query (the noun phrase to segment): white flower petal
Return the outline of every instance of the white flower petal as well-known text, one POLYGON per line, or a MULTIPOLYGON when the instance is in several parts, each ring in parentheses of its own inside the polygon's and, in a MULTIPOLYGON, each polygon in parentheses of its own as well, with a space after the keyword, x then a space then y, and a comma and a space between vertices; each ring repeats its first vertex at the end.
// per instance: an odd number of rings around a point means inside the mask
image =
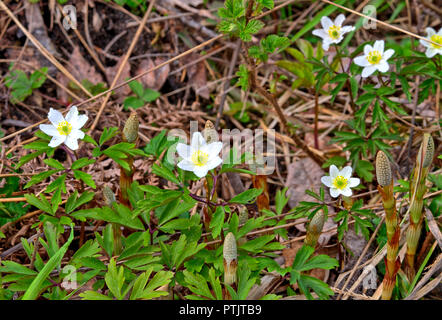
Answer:
POLYGON ((387 72, 389 69, 389 65, 386 61, 382 61, 377 65, 377 69, 381 72, 387 72))
POLYGON ((339 174, 339 170, 338 169, 335 165, 331 165, 330 168, 329 172, 332 179, 336 178, 339 174))
POLYGON ((53 137, 48 145, 48 146, 53 148, 57 147, 62 144, 66 140, 66 136, 62 135, 55 135, 57 136, 53 136, 53 137))
POLYGON ((367 56, 359 56, 355 58, 354 59, 354 63, 359 66, 366 67, 371 65, 368 61, 366 57, 367 56))
POLYGON ((65 121, 64 117, 63 117, 62 113, 52 108, 50 108, 50 110, 48 114, 48 118, 52 124, 56 127, 57 127, 59 123, 65 121))
POLYGON ((46 134, 50 136, 55 136, 59 135, 58 131, 57 131, 56 127, 55 127, 51 124, 52 125, 46 124, 40 124, 39 128, 40 128, 41 132, 42 131, 46 134))
POLYGON ((431 47, 431 43, 429 43, 429 42, 422 39, 419 40, 419 41, 422 46, 423 44, 423 46, 428 48, 431 47))
POLYGON ((426 51, 426 53, 425 53, 428 58, 431 58, 434 57, 438 52, 439 51, 431 47, 429 47, 426 51))
POLYGON ((389 59, 395 52, 393 49, 390 49, 386 50, 382 56, 382 57, 385 61, 389 59))
POLYGON ((328 30, 333 24, 333 22, 329 17, 325 16, 321 18, 321 24, 324 30, 328 30))
POLYGON ((210 159, 205 166, 208 170, 211 170, 217 167, 221 164, 223 160, 219 157, 218 156, 210 159))
POLYGON ((66 116, 66 121, 72 125, 76 124, 78 121, 78 111, 76 105, 72 106, 66 116))
POLYGON ((350 188, 348 187, 347 187, 340 191, 341 194, 347 197, 350 197, 352 194, 352 192, 350 188))
POLYGON ((372 50, 373 52, 373 47, 370 45, 368 44, 364 46, 364 55, 367 56, 372 50))
POLYGON ((205 151, 209 154, 209 158, 212 157, 218 156, 221 150, 222 150, 223 144, 222 142, 214 142, 209 144, 208 144, 205 149, 208 151, 205 151))
POLYGON ((64 142, 64 143, 69 149, 73 150, 77 150, 78 148, 78 140, 75 136, 71 136, 69 135, 64 142))
POLYGON ((316 29, 311 33, 314 35, 319 37, 323 39, 325 39, 329 37, 327 33, 322 29, 316 29))
POLYGON ((341 27, 343 22, 344 22, 345 18, 345 15, 343 14, 338 15, 335 19, 334 24, 337 26, 341 27))
POLYGON ((182 143, 178 143, 176 149, 177 152, 180 157, 187 160, 191 158, 191 147, 187 145, 182 143))
POLYGON ((195 165, 190 161, 185 159, 181 161, 176 165, 183 170, 188 171, 193 171, 195 167, 195 165))
POLYGON ((341 34, 343 34, 354 31, 355 29, 355 27, 353 26, 345 26, 341 28, 341 34))
POLYGON ((339 192, 341 191, 335 188, 330 188, 330 195, 335 198, 338 197, 341 192, 339 192))
POLYGON ((77 116, 77 121, 75 123, 71 123, 72 127, 76 129, 79 129, 83 127, 88 120, 88 117, 84 114, 77 116))
POLYGON ((434 35, 436 34, 436 32, 433 28, 429 27, 428 26, 425 30, 427 33, 427 37, 429 38, 434 35))
POLYGON ((324 51, 328 51, 329 49, 330 43, 331 43, 329 39, 324 39, 322 43, 322 47, 324 51))
POLYGON ((193 171, 195 175, 201 178, 205 177, 207 174, 209 169, 205 166, 200 166, 202 167, 195 166, 193 171))
POLYGON ((376 67, 374 66, 368 66, 364 68, 361 75, 364 79, 365 78, 369 76, 375 72, 376 71, 376 67))
POLYGON ((206 145, 206 142, 204 138, 200 132, 194 132, 191 141, 191 148, 194 150, 200 150, 202 146, 206 145))
POLYGON ((348 183, 348 187, 351 188, 353 188, 359 185, 360 183, 360 179, 358 178, 350 178, 348 183))
POLYGON ((345 179, 349 179, 351 177, 352 173, 352 168, 351 166, 347 166, 345 167, 340 171, 339 175, 343 176, 345 179))
POLYGON ((72 129, 71 133, 68 136, 68 138, 77 139, 83 139, 85 135, 86 134, 82 131, 78 129, 72 129))
POLYGON ((324 176, 322 177, 321 178, 321 182, 325 185, 330 188, 331 186, 332 188, 332 178, 329 176, 324 176))
POLYGON ((378 40, 376 41, 375 42, 373 48, 378 51, 382 54, 383 54, 384 50, 384 41, 382 40, 378 40))

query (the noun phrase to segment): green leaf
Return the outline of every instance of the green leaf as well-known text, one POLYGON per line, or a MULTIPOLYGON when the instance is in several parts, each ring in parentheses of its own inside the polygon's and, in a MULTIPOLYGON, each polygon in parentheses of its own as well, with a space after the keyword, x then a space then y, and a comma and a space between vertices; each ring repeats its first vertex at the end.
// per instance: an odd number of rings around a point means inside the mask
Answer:
POLYGON ((146 90, 145 88, 142 98, 145 102, 152 102, 154 101, 161 96, 161 93, 155 90, 148 88, 146 90))
POLYGON ((87 185, 95 189, 96 187, 95 183, 90 174, 78 170, 74 170, 74 177, 81 180, 87 185))
POLYGON ((102 146, 105 142, 114 137, 118 134, 118 128, 116 127, 105 127, 100 137, 99 141, 99 145, 102 146))
POLYGON ((231 203, 248 204, 249 204, 255 201, 256 197, 258 197, 263 191, 262 189, 258 189, 252 188, 241 193, 232 198, 229 202, 231 203))
POLYGON ((51 158, 43 160, 45 164, 46 164, 51 167, 56 168, 54 169, 64 170, 65 168, 58 160, 51 158))
POLYGON ((44 267, 39 273, 35 279, 34 279, 29 287, 26 291, 21 300, 35 300, 39 295, 42 289, 42 284, 54 269, 59 265, 69 246, 74 238, 73 225, 71 225, 71 232, 69 237, 67 241, 49 260, 44 267))
POLYGON ((173 172, 163 165, 162 167, 158 166, 155 162, 152 167, 152 173, 153 173, 161 177, 174 183, 179 185, 181 183, 180 182, 177 177, 173 174, 173 172))
POLYGON ((33 185, 42 181, 46 179, 53 174, 59 171, 58 169, 52 169, 54 170, 50 170, 39 173, 31 177, 31 180, 26 184, 24 188, 26 189, 33 185))
POLYGON ((221 232, 224 222, 225 213, 223 207, 221 206, 217 206, 216 209, 215 213, 213 214, 212 219, 210 223, 210 227, 212 231, 212 235, 213 239, 217 238, 221 232))
POLYGON ((43 211, 52 215, 53 215, 53 212, 50 204, 46 198, 45 199, 44 195, 40 194, 40 199, 39 199, 33 194, 25 194, 24 197, 25 197, 27 202, 32 205, 43 211))
POLYGON ((144 91, 143 85, 139 82, 135 80, 130 82, 128 84, 131 90, 140 98, 142 98, 144 91))
POLYGON ((94 159, 90 159, 83 157, 85 158, 81 158, 73 162, 71 168, 73 170, 79 169, 91 164, 95 163, 96 160, 94 159))

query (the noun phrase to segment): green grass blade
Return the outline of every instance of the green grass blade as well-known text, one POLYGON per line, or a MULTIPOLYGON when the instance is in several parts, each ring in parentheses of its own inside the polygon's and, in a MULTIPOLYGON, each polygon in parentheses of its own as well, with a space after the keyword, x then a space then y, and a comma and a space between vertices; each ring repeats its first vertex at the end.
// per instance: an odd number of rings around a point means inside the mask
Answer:
POLYGON ((71 225, 71 232, 68 240, 49 260, 38 275, 32 282, 28 289, 26 291, 21 300, 35 300, 39 295, 43 282, 61 261, 68 248, 74 237, 73 228, 71 225))

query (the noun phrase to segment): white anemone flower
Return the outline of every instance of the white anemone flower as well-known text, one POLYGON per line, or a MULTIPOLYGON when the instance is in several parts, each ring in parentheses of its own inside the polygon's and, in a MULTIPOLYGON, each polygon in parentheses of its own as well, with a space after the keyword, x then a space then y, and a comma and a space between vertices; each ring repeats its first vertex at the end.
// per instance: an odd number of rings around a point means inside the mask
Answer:
POLYGON ((52 124, 41 124, 39 127, 43 132, 52 137, 49 146, 54 148, 64 143, 70 150, 78 150, 78 144, 77 140, 83 138, 85 134, 80 130, 88 120, 87 115, 79 115, 76 106, 72 106, 67 114, 65 119, 62 113, 52 108, 51 107, 47 117, 52 124))
POLYGON ((421 39, 420 43, 427 48, 426 52, 425 53, 428 58, 431 58, 438 54, 442 55, 442 29, 441 27, 437 33, 436 32, 433 28, 427 27, 429 28, 426 28, 427 35, 427 39, 431 40, 431 41, 436 43, 440 45, 438 45, 434 44, 421 39))
POLYGON ((384 52, 384 40, 376 40, 373 47, 370 45, 364 45, 364 55, 356 57, 354 60, 355 64, 359 66, 364 67, 362 73, 362 77, 365 78, 371 75, 377 70, 381 72, 387 72, 389 69, 389 65, 387 61, 395 52, 393 49, 389 49, 384 52))
POLYGON ((193 171, 195 175, 201 178, 206 176, 208 172, 221 164, 223 160, 218 156, 222 148, 222 142, 213 142, 208 145, 200 132, 195 132, 192 137, 190 146, 182 143, 178 143, 176 149, 180 157, 184 158, 176 165, 180 168, 186 171, 193 171))
POLYGON ((355 27, 351 26, 342 26, 343 21, 345 20, 345 15, 341 14, 337 16, 334 22, 329 18, 325 16, 321 18, 321 24, 324 29, 317 29, 313 31, 313 34, 323 39, 322 48, 326 51, 328 51, 330 44, 336 44, 342 41, 344 34, 355 30, 355 27))
POLYGON ((344 167, 340 172, 334 164, 330 166, 329 176, 324 176, 321 178, 321 182, 330 188, 330 193, 332 197, 336 198, 341 194, 344 196, 348 197, 352 195, 351 188, 358 186, 360 182, 360 178, 351 178, 352 172, 352 168, 349 166, 344 167))

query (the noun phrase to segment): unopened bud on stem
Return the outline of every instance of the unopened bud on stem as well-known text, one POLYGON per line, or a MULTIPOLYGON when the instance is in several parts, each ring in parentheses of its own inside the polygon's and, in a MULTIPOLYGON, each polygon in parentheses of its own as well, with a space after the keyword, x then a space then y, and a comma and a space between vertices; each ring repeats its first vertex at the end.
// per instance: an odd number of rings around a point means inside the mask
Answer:
POLYGON ((105 202, 107 206, 112 207, 112 204, 117 201, 116 200, 115 195, 109 186, 105 185, 103 188, 103 195, 105 202))
POLYGON ((312 218, 312 219, 308 225, 307 230, 307 234, 304 242, 305 244, 314 248, 316 245, 323 228, 325 221, 325 215, 323 210, 321 208, 312 218))
MULTIPOLYGON (((424 156, 423 167, 426 168, 430 166, 432 162, 434 154, 434 148, 435 150, 434 142, 430 134, 426 133, 425 132, 423 139, 423 143, 422 141, 421 149, 423 146, 425 141, 427 141, 427 146, 426 151, 424 156)), ((421 151, 422 150, 418 151, 421 152, 421 151)))
POLYGON ((386 186, 390 185, 392 180, 392 175, 390 163, 387 156, 386 155, 383 151, 379 151, 377 154, 376 159, 376 172, 377 180, 380 185, 385 187, 386 186))
POLYGON ((138 137, 139 124, 139 120, 138 116, 136 112, 133 112, 127 120, 124 127, 123 132, 123 136, 124 140, 130 143, 134 143, 138 137))
POLYGON ((232 286, 237 280, 237 245, 236 240, 234 235, 230 231, 227 235, 224 241, 223 253, 224 263, 224 281, 226 285, 232 286))

